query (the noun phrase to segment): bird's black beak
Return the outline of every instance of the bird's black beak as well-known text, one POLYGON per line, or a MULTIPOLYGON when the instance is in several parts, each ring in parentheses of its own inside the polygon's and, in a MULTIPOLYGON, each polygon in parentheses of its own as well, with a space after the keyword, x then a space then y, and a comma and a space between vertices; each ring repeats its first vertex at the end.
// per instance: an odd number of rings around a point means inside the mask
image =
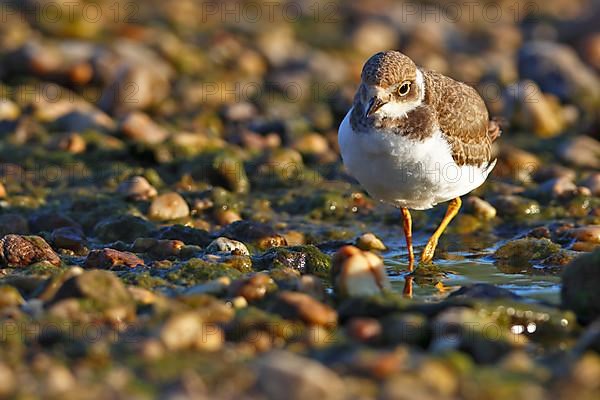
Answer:
POLYGON ((371 116, 384 105, 387 103, 377 97, 373 97, 369 102, 367 110, 365 114, 365 117, 369 117, 371 116))

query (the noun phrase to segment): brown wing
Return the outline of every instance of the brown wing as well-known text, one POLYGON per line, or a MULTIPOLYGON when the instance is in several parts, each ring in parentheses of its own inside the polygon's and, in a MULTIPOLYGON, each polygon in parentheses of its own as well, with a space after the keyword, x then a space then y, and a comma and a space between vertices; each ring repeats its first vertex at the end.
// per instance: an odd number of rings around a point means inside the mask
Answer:
POLYGON ((490 123, 485 104, 477 92, 469 86, 440 74, 429 71, 424 71, 425 87, 425 102, 431 105, 437 112, 438 123, 442 132, 446 137, 452 148, 454 161, 460 166, 465 165, 472 165, 481 166, 491 161, 491 143, 499 134, 498 124, 490 123))

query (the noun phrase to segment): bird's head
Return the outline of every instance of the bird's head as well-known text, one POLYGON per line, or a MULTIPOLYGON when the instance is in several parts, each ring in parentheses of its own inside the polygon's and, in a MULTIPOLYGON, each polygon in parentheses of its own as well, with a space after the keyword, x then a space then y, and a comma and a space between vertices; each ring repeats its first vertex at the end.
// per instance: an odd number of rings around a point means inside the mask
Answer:
POLYGON ((378 117, 399 118, 405 116, 408 112, 417 107, 422 103, 424 95, 424 82, 422 73, 410 58, 397 51, 388 51, 375 54, 365 63, 362 72, 362 81, 357 98, 362 106, 365 118, 378 117))

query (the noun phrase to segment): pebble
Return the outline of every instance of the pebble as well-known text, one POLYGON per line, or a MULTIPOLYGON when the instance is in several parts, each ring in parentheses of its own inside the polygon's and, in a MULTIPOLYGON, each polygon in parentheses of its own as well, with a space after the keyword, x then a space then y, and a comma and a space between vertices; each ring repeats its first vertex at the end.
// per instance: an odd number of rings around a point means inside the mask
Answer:
POLYGON ((110 269, 119 266, 123 266, 132 268, 137 266, 144 265, 144 261, 132 253, 120 251, 108 248, 91 251, 85 260, 84 267, 90 269, 110 269))
POLYGON ((206 323, 199 313, 195 312, 185 312, 173 316, 169 318, 161 329, 159 335, 162 342, 168 351, 177 351, 189 349, 212 351, 218 350, 222 347, 224 340, 224 335, 221 329, 217 325, 210 323, 206 323))
POLYGON ((582 186, 586 187, 590 190, 592 195, 597 197, 600 196, 600 173, 594 173, 587 178, 582 182, 582 186))
POLYGON ((56 229, 52 232, 51 237, 53 245, 57 248, 71 250, 77 253, 85 251, 87 243, 87 240, 84 233, 80 229, 72 227, 64 227, 56 229))
POLYGON ((86 141, 80 134, 76 133, 68 133, 66 134, 58 135, 53 138, 50 144, 51 149, 67 152, 73 154, 80 154, 85 152, 87 147, 86 141))
POLYGON ((387 249, 383 242, 376 236, 372 233, 365 233, 358 238, 356 242, 356 246, 360 249, 366 251, 384 251, 387 249))
POLYGON ((337 313, 332 307, 320 302, 308 295, 303 293, 288 291, 280 291, 277 296, 277 302, 272 310, 289 319, 299 319, 308 324, 329 327, 333 327, 337 322, 337 313))
POLYGON ((368 20, 360 25, 353 31, 352 38, 353 48, 357 49, 362 54, 369 56, 378 52, 396 48, 398 43, 399 34, 393 25, 373 20, 368 20))
POLYGON ((209 294, 217 296, 225 293, 232 283, 230 277, 224 276, 210 281, 193 286, 189 287, 184 293, 188 295, 203 294, 209 294))
POLYGON ((7 99, 0 99, 0 121, 9 121, 16 120, 20 115, 20 110, 17 104, 7 99))
POLYGON ((352 319, 346 324, 345 328, 348 335, 355 340, 362 342, 369 342, 373 341, 377 339, 381 336, 382 331, 382 327, 378 320, 373 318, 361 318, 357 317, 352 319))
POLYGON ((236 222, 242 221, 242 217, 240 216, 238 212, 231 210, 223 210, 219 209, 215 211, 214 216, 218 224, 222 226, 227 226, 236 222))
POLYGON ((600 244, 600 225, 590 225, 584 227, 571 229, 567 232, 569 236, 581 242, 600 244))
POLYGON ((535 175, 536 182, 545 182, 551 180, 551 179, 564 178, 575 181, 577 177, 577 173, 573 169, 563 166, 559 164, 552 164, 550 165, 544 165, 539 168, 535 175))
POLYGON ((6 398, 10 398, 11 394, 13 393, 17 386, 17 382, 16 375, 8 365, 0 361, 0 397, 6 398))
POLYGON ((336 292, 345 297, 366 296, 371 296, 382 292, 391 288, 382 259, 372 253, 361 250, 353 246, 344 246, 333 256, 332 278, 336 292))
POLYGON ((600 284, 600 256, 600 249, 591 253, 582 255, 574 260, 565 267, 562 279, 562 284, 561 295, 563 307, 574 311, 580 321, 587 324, 592 322, 600 316, 600 292, 598 288, 600 284))
POLYGON ((516 97, 512 100, 517 103, 521 112, 519 120, 519 124, 526 130, 532 130, 538 137, 547 138, 556 136, 564 130, 565 126, 565 122, 560 103, 556 97, 543 93, 534 81, 526 80, 507 88, 508 97, 516 97), (515 96, 510 96, 510 94, 515 94, 515 96))
POLYGON ((230 121, 235 122, 241 122, 249 120, 256 116, 258 112, 256 108, 252 103, 246 102, 237 102, 237 103, 225 105, 223 112, 223 116, 230 121))
POLYGON ((57 254, 53 251, 49 244, 42 238, 38 236, 24 236, 9 234, 0 239, 0 264, 5 266, 18 267, 25 267, 31 264, 44 261, 55 266, 59 266, 61 261, 57 254))
POLYGON ((257 385, 260 392, 270 399, 303 400, 307 399, 340 400, 345 399, 345 385, 341 378, 333 371, 317 361, 286 351, 274 350, 259 358, 255 363, 257 375, 257 385))
POLYGON ((148 47, 143 45, 137 41, 125 40, 114 41, 110 49, 103 49, 96 55, 93 66, 105 80, 106 84, 98 103, 102 108, 116 113, 120 113, 131 110, 140 110, 158 104, 170 95, 170 81, 174 72, 171 66, 167 62, 148 47))
POLYGON ((29 219, 29 226, 31 232, 51 232, 55 229, 62 227, 73 227, 81 229, 81 226, 71 218, 63 214, 59 213, 48 212, 35 215, 29 219))
POLYGON ((244 243, 224 237, 219 237, 209 244, 206 250, 209 253, 226 253, 238 255, 243 255, 248 256, 250 254, 247 248, 244 243))
POLYGON ((317 133, 309 133, 296 140, 293 145, 293 148, 303 154, 308 155, 321 155, 329 152, 330 150, 329 143, 325 137, 317 133))
POLYGON ((175 192, 171 192, 160 195, 153 200, 150 206, 148 213, 149 218, 154 220, 165 221, 173 220, 183 218, 189 216, 190 210, 188 205, 181 195, 175 192))
POLYGON ((232 295, 232 297, 237 297, 241 296, 247 300, 247 302, 251 302, 263 299, 267 294, 269 292, 274 291, 277 287, 272 278, 268 275, 264 273, 258 273, 248 278, 234 282, 230 287, 229 291, 232 295))
POLYGON ((157 191, 148 181, 145 177, 139 176, 134 176, 120 183, 117 189, 117 193, 121 194, 128 199, 136 201, 142 201, 150 199, 157 195, 157 191))
POLYGON ((469 196, 464 200, 465 208, 471 212, 476 216, 484 220, 491 220, 495 218, 497 213, 496 209, 488 202, 476 196, 469 196))
POLYGON ((140 237, 148 237, 155 228, 153 224, 142 217, 126 214, 117 214, 100 220, 94 227, 93 231, 93 235, 103 242, 108 243, 119 241, 130 243, 140 237))
POLYGON ((532 177, 542 164, 541 160, 535 155, 519 148, 505 144, 501 149, 498 158, 499 159, 496 173, 513 179, 522 182, 530 182, 532 177))
POLYGON ((65 300, 83 298, 92 301, 93 305, 101 310, 108 311, 108 315, 120 315, 127 319, 132 318, 135 312, 135 305, 131 295, 121 280, 111 272, 100 270, 92 270, 81 273, 66 280, 60 287, 49 302, 49 305, 55 305, 65 300))
POLYGON ((23 235, 29 233, 29 227, 27 219, 25 219, 22 215, 9 213, 0 215, 0 237, 9 234, 14 234, 23 235))
POLYGON ((540 239, 530 238, 511 240, 497 249, 494 255, 498 263, 505 264, 515 268, 528 268, 536 262, 540 262, 549 257, 558 253, 561 249, 560 245, 553 243, 551 240, 543 238, 540 239))
POLYGON ((259 249, 264 250, 274 247, 278 247, 288 245, 284 237, 280 235, 269 225, 254 221, 240 220, 227 225, 221 232, 221 236, 227 237, 244 243, 256 244, 259 249))
POLYGON ((120 130, 125 137, 135 142, 152 145, 162 143, 168 138, 169 134, 165 129, 158 125, 147 115, 141 112, 132 112, 124 117, 120 123, 120 130))
POLYGON ((25 300, 17 289, 11 286, 7 285, 0 285, 0 309, 7 307, 17 307, 25 303, 25 300))
POLYGON ((538 202, 521 196, 513 195, 500 195, 491 199, 491 204, 495 207, 498 212, 498 215, 503 218, 510 218, 521 217, 539 214, 541 210, 538 202))
POLYGON ((553 198, 561 198, 570 197, 578 193, 578 188, 574 182, 568 178, 563 177, 561 178, 552 179, 543 183, 538 187, 537 191, 543 196, 549 195, 553 198))
POLYGON ((158 240, 155 245, 150 250, 150 254, 154 257, 161 259, 177 257, 181 254, 185 247, 185 243, 179 240, 158 240))
POLYGON ((562 160, 572 165, 579 167, 596 169, 600 168, 600 142, 588 136, 580 135, 568 140, 558 147, 558 154, 562 160))
POLYGON ((573 49, 563 44, 540 40, 527 42, 519 49, 518 58, 519 75, 524 79, 529 79, 537 83, 544 93, 550 93, 556 96, 562 101, 581 105, 584 99, 598 99, 600 95, 600 80, 593 70, 583 63, 573 49))

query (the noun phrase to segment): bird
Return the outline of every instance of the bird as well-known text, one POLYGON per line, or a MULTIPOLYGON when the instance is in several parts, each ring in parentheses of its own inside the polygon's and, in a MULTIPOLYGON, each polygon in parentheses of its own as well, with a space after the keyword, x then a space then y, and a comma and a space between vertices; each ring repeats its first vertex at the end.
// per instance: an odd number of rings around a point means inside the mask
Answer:
POLYGON ((461 207, 461 197, 482 185, 496 164, 492 154, 492 144, 501 134, 500 124, 490 118, 484 101, 474 88, 442 74, 419 67, 406 54, 391 50, 377 53, 367 60, 362 69, 361 80, 352 105, 339 127, 338 139, 342 161, 348 171, 371 197, 399 208, 402 215, 410 272, 414 270, 415 258, 413 248, 411 210, 428 210, 441 203, 449 202, 445 216, 422 250, 421 263, 428 263, 432 261, 440 237, 461 207))

